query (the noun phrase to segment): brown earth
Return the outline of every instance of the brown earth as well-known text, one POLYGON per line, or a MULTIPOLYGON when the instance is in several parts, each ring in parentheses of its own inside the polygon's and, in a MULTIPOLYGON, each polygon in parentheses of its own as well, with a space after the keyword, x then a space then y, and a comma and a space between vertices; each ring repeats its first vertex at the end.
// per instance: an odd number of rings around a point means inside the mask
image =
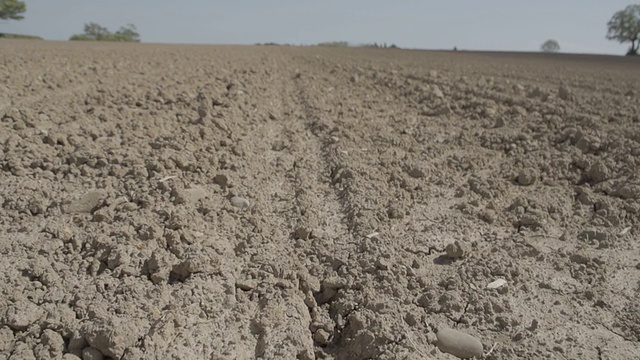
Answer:
POLYGON ((454 359, 438 349, 437 331, 446 328, 457 329, 482 341, 485 359, 640 359, 640 61, 619 57, 320 48, 179 46, 1 41, 0 58, 0 359, 438 359, 454 359), (486 286, 501 278, 507 283, 494 289, 486 286))

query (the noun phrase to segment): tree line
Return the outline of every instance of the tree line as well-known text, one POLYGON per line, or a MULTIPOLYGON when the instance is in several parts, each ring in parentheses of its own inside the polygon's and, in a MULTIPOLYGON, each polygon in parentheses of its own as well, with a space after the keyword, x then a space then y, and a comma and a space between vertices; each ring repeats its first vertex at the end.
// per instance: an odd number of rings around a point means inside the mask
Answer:
MULTIPOLYGON (((83 33, 72 35, 69 40, 78 41, 76 40, 93 41, 107 41, 130 42, 140 42, 140 35, 137 31, 135 25, 131 24, 122 27, 115 32, 111 32, 106 28, 93 22, 85 24, 83 33)), ((27 10, 25 2, 20 0, 0 0, 0 20, 20 20, 24 19, 24 14, 27 10)))
POLYGON ((105 41, 128 42, 140 42, 140 37, 134 24, 129 24, 122 27, 114 33, 110 32, 107 28, 92 22, 84 25, 84 33, 72 35, 69 40, 74 41, 105 41))

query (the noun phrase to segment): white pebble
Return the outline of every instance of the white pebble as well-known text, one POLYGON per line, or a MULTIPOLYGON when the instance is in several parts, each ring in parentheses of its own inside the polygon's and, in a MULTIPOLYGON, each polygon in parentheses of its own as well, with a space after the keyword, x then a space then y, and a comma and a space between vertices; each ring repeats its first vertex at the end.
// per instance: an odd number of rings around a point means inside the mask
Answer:
POLYGON ((445 328, 440 330, 436 335, 438 340, 437 345, 440 350, 445 353, 448 353, 462 359, 481 357, 483 354, 483 345, 478 339, 470 335, 457 330, 445 328))
POLYGON ((230 201, 233 206, 241 209, 245 209, 249 207, 250 205, 249 201, 246 199, 241 197, 235 196, 231 198, 230 201))
POLYGON ((507 281, 504 279, 498 279, 490 283, 486 286, 486 288, 491 289, 496 289, 501 287, 506 284, 507 284, 507 281))

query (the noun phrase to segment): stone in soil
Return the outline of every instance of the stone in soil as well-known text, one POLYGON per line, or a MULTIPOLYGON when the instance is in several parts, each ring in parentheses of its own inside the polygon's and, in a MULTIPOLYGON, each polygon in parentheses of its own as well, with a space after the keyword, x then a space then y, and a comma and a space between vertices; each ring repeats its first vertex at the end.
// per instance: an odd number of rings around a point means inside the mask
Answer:
POLYGON ((480 358, 483 354, 483 344, 476 338, 468 334, 461 331, 447 328, 445 328, 438 331, 437 336, 437 346, 442 352, 450 354, 462 359, 467 359, 476 357, 480 358))

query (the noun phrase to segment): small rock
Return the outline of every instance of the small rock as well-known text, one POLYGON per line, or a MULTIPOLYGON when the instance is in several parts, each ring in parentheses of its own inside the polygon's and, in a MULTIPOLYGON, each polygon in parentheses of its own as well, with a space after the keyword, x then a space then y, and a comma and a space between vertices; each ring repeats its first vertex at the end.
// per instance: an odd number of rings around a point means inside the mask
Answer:
POLYGON ((299 240, 306 240, 310 238, 313 231, 303 226, 301 226, 297 228, 296 229, 293 234, 294 239, 299 240))
POLYGON ((167 281, 169 277, 172 265, 172 260, 170 255, 166 251, 160 250, 155 250, 147 261, 147 268, 150 275, 149 278, 154 284, 158 284, 163 283, 167 281))
POLYGON ((333 289, 339 289, 343 288, 347 286, 347 282, 345 279, 335 276, 331 277, 329 277, 324 280, 322 284, 324 288, 333 289))
POLYGON ((323 329, 318 329, 314 334, 314 341, 317 345, 322 346, 329 344, 331 335, 330 333, 323 329))
POLYGON ((462 359, 478 357, 478 358, 482 356, 484 351, 482 343, 476 338, 470 335, 460 331, 452 329, 445 328, 438 331, 437 336, 437 346, 442 352, 450 354, 462 359))
POLYGON ((65 353, 67 354, 62 355, 62 360, 83 360, 80 357, 74 354, 70 353, 65 353))
POLYGON ((300 286, 303 291, 318 292, 320 291, 321 287, 320 281, 315 277, 312 276, 308 274, 300 274, 300 286))
POLYGON ((285 142, 281 140, 276 140, 272 145, 272 150, 275 151, 283 151, 286 147, 286 146, 285 142))
POLYGON ((599 137, 594 136, 586 135, 579 138, 575 144, 576 147, 586 154, 589 153, 597 153, 602 147, 602 142, 599 137))
POLYGON ((211 101, 212 108, 213 107, 223 106, 226 104, 218 99, 214 98, 211 101))
POLYGON ((74 232, 69 226, 58 224, 54 222, 49 222, 46 226, 47 231, 54 236, 54 238, 62 240, 65 243, 70 242, 74 237, 74 232))
POLYGON ((432 94, 437 98, 444 98, 444 94, 443 93, 437 85, 432 85, 432 94))
POLYGON ((235 283, 236 287, 244 291, 248 291, 252 290, 257 287, 257 283, 256 280, 250 279, 240 279, 235 281, 237 282, 235 283))
POLYGON ((404 319, 406 323, 410 326, 414 326, 418 324, 419 320, 419 318, 416 314, 412 312, 408 312, 405 316, 404 319))
POLYGON ((593 194, 589 191, 578 188, 576 199, 578 202, 584 205, 591 206, 595 204, 597 202, 593 194))
POLYGON ((479 217, 482 220, 489 224, 493 224, 495 221, 495 213, 487 209, 482 212, 479 217))
POLYGON ((490 106, 486 107, 485 107, 480 114, 486 118, 492 119, 495 118, 498 112, 496 108, 490 106))
POLYGON ((311 291, 307 291, 309 292, 306 292, 304 298, 304 302, 307 307, 311 309, 315 309, 318 306, 317 303, 316 299, 314 295, 311 291))
POLYGON ((394 206, 392 206, 387 210, 387 214, 390 219, 400 219, 404 217, 404 215, 402 211, 396 207, 394 206))
POLYGON ((137 208, 138 210, 138 205, 134 202, 128 202, 123 205, 122 206, 122 210, 126 212, 128 212, 135 211, 137 208))
POLYGON ((567 86, 563 84, 563 85, 560 86, 558 93, 558 97, 564 100, 571 100, 573 97, 571 89, 567 86))
POLYGON ((234 155, 242 157, 245 156, 245 152, 244 147, 240 145, 235 145, 237 146, 233 146, 231 150, 234 155))
POLYGON ((514 92, 517 94, 522 94, 524 93, 526 89, 523 85, 519 84, 514 84, 513 87, 514 92))
POLYGON ((610 176, 610 171, 608 167, 601 161, 597 161, 591 165, 588 170, 586 174, 587 178, 591 181, 596 182, 601 182, 607 180, 610 176))
POLYGON ((237 208, 243 209, 247 209, 250 205, 249 201, 247 199, 240 197, 236 196, 232 196, 234 197, 231 197, 230 201, 232 205, 233 206, 237 208))
POLYGON ((449 258, 454 259, 458 259, 462 258, 466 256, 468 252, 467 248, 465 244, 457 240, 452 243, 448 244, 445 249, 446 254, 449 258))
POLYGON ((85 360, 102 360, 104 359, 104 355, 98 350, 92 347, 86 347, 82 352, 82 359, 85 360))
POLYGON ((518 184, 525 186, 529 186, 534 184, 538 175, 537 174, 535 170, 531 168, 526 168, 528 169, 524 169, 518 174, 517 179, 518 184))
POLYGON ((391 264, 388 260, 384 259, 378 259, 375 264, 376 268, 380 270, 387 270, 390 268, 391 264))
POLYGON ((65 345, 64 340, 60 334, 50 329, 45 329, 41 337, 41 343, 46 346, 47 346, 51 355, 61 355, 64 350, 65 345))
POLYGON ((106 196, 106 191, 102 190, 95 190, 85 194, 80 198, 71 202, 63 209, 65 213, 72 214, 91 213, 97 209, 103 201, 106 196))
POLYGON ((327 303, 331 301, 336 297, 338 293, 336 289, 324 288, 324 289, 316 298, 316 302, 319 306, 320 305, 327 303))
POLYGON ((222 187, 228 187, 228 180, 227 176, 222 174, 218 174, 213 178, 213 182, 218 185, 222 187))
POLYGON ((93 221, 98 222, 111 222, 111 220, 113 216, 113 212, 108 208, 103 208, 96 210, 93 214, 93 221))
POLYGON ((68 351, 80 353, 81 350, 85 348, 88 344, 86 340, 83 335, 75 331, 72 335, 68 345, 68 351))
POLYGON ((198 114, 198 116, 202 119, 206 118, 208 114, 208 112, 206 106, 202 105, 200 105, 197 110, 198 114))
POLYGON ((408 171, 408 175, 414 178, 424 178, 426 175, 424 171, 418 168, 412 168, 408 171))
POLYGON ((188 199, 188 195, 184 189, 174 188, 171 192, 171 197, 173 201, 172 201, 174 205, 178 205, 187 203, 188 199))
POLYGON ((511 107, 511 112, 515 115, 522 117, 526 116, 528 112, 524 107, 516 105, 516 106, 511 107))

